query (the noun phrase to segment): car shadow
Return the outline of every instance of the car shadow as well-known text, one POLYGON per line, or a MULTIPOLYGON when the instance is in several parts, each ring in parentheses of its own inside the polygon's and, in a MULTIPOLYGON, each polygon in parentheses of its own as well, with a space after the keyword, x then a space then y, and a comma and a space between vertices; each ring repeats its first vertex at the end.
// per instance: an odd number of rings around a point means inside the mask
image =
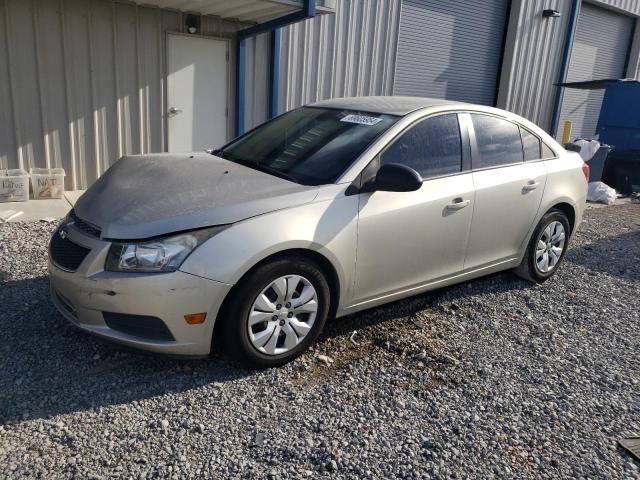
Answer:
POLYGON ((223 356, 215 355, 213 359, 184 360, 136 351, 105 341, 81 331, 61 316, 49 300, 47 276, 39 278, 0 284, 0 302, 3 312, 0 318, 0 353, 3 357, 3 367, 0 371, 0 424, 122 403, 174 392, 179 392, 215 382, 229 382, 255 373, 223 356))
MULTIPOLYGON (((230 382, 260 374, 259 370, 246 368, 222 354, 215 353, 209 358, 188 360, 138 352, 100 339, 80 331, 57 312, 48 297, 48 277, 0 283, 0 303, 4 311, 0 319, 0 353, 3 358, 3 367, 0 371, 0 424, 8 423, 127 403, 156 396, 182 392, 214 383, 230 382)), ((383 322, 412 315, 438 302, 446 295, 446 302, 455 302, 456 298, 478 291, 478 286, 469 291, 466 287, 450 287, 398 301, 329 322, 319 342, 358 330, 371 328, 383 322)), ((507 273, 476 280, 484 291, 499 291, 528 288, 528 284, 507 273)))

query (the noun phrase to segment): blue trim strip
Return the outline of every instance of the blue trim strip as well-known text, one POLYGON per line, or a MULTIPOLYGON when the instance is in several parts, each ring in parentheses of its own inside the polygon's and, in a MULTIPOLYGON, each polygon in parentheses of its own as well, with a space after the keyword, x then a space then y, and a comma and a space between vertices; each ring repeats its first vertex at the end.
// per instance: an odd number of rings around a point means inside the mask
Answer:
MULTIPOLYGON (((286 25, 314 17, 316 14, 316 0, 304 0, 304 5, 302 10, 259 24, 237 32, 236 84, 235 113, 235 131, 237 136, 241 135, 244 131, 245 115, 245 93, 246 38, 277 29, 286 25)), ((277 112, 277 105, 278 101, 277 90, 279 82, 279 68, 273 68, 273 65, 279 65, 279 57, 276 64, 275 57, 279 55, 279 47, 276 54, 276 50, 272 50, 272 73, 269 104, 270 116, 274 116, 273 112, 277 112)), ((276 42, 272 42, 272 49, 274 44, 276 42)))
MULTIPOLYGON (((580 10, 581 0, 572 0, 571 15, 568 22, 567 31, 562 60, 559 77, 557 83, 561 84, 566 82, 569 66, 572 48, 578 21, 580 10)), ((557 134, 558 125, 560 118, 560 114, 564 93, 564 87, 558 86, 554 102, 550 130, 550 134, 555 138, 557 134)))
POLYGON ((271 58, 270 81, 269 115, 269 118, 273 118, 278 115, 279 93, 280 73, 279 69, 280 63, 281 29, 277 28, 271 32, 271 58))

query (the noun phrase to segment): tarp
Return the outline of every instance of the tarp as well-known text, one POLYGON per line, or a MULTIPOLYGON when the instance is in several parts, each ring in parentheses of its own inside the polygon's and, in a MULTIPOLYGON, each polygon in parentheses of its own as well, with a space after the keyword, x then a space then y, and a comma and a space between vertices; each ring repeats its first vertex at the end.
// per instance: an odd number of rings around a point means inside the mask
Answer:
POLYGON ((573 82, 557 83, 554 85, 562 87, 580 89, 587 89, 591 90, 596 89, 601 89, 605 88, 607 84, 614 83, 640 83, 640 81, 635 79, 599 79, 597 80, 593 80, 573 82))

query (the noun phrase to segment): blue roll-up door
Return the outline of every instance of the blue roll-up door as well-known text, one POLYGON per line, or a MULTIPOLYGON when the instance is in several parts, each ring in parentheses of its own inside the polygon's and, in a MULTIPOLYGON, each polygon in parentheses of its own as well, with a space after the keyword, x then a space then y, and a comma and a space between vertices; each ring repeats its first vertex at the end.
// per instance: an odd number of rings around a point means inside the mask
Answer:
POLYGON ((394 94, 442 98, 488 105, 494 104, 503 48, 503 43, 509 0, 485 0, 481 2, 448 1, 436 0, 403 0, 401 13, 394 88, 394 94))
MULTIPOLYGON (((633 31, 634 18, 605 9, 582 3, 572 49, 567 77, 567 82, 571 82, 611 78, 624 78, 626 63, 633 31)), ((580 90, 567 88, 564 92, 558 135, 562 133, 562 125, 567 120, 572 121, 572 137, 590 138, 594 136, 604 94, 604 90, 580 90)))

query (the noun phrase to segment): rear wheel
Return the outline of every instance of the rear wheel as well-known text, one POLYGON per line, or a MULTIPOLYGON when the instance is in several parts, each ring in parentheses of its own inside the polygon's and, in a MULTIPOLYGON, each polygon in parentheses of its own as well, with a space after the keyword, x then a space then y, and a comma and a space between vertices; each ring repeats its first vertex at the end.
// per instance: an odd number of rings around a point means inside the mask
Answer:
POLYGON ((531 238, 527 250, 520 266, 516 269, 516 273, 523 278, 539 283, 543 282, 552 276, 556 271, 564 257, 568 245, 570 230, 569 222, 565 214, 558 210, 551 210, 542 217, 531 238))
POLYGON ((225 343, 229 352, 241 360, 255 366, 268 367, 282 365, 302 354, 315 340, 322 330, 329 312, 329 287, 321 269, 314 263, 302 258, 293 258, 274 261, 259 267, 239 284, 233 294, 224 327, 225 343))

